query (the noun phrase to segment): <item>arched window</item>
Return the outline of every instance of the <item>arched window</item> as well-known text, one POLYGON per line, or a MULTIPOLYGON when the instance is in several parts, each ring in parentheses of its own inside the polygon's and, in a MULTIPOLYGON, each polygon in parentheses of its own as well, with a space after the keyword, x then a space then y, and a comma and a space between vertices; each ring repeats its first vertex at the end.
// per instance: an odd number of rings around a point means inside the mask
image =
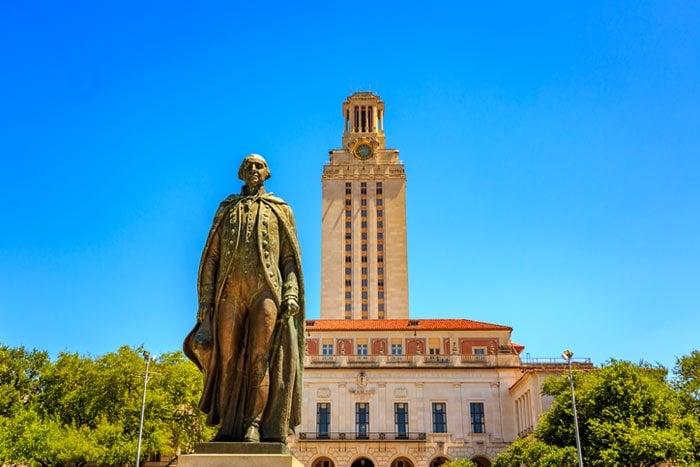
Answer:
POLYGON ((324 458, 317 459, 312 465, 312 467, 335 467, 335 465, 333 461, 329 459, 324 457, 324 458))
POLYGON ((475 463, 478 467, 491 467, 492 463, 486 458, 482 456, 477 456, 471 459, 471 461, 475 463))
POLYGON ((443 465, 445 463, 449 461, 449 459, 445 457, 438 457, 434 459, 430 462, 430 467, 439 467, 443 465))
POLYGON ((391 467, 414 467, 414 464, 408 459, 404 457, 401 457, 396 459, 391 463, 391 467))
POLYGON ((350 467, 374 467, 375 465, 370 459, 363 457, 361 457, 353 462, 350 467))

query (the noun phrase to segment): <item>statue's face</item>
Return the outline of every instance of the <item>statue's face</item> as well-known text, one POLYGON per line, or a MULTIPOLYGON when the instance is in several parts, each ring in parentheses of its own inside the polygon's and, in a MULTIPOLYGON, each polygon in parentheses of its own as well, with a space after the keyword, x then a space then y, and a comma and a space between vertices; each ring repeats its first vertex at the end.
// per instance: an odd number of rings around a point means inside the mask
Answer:
POLYGON ((243 173, 243 178, 249 189, 257 190, 269 176, 269 171, 264 161, 254 158, 250 158, 245 161, 243 173))

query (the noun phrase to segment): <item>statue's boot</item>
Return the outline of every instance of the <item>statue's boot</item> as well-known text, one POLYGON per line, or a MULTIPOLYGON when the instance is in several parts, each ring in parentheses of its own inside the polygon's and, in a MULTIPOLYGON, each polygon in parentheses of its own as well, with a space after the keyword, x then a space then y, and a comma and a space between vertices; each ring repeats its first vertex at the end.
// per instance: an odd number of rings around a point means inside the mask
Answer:
POLYGON ((254 443, 260 442, 260 438, 259 427, 257 423, 253 422, 248 427, 244 436, 244 441, 247 442, 256 442, 254 443))

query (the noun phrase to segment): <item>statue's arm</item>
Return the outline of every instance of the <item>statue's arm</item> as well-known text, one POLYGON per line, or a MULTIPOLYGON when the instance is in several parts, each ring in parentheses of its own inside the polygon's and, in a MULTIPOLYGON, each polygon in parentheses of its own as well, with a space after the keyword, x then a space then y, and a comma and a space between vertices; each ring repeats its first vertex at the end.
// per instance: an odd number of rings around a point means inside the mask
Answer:
POLYGON ((207 315, 211 315, 213 311, 215 301, 216 283, 217 275, 221 253, 220 248, 220 226, 215 225, 211 229, 215 229, 204 250, 201 261, 201 266, 200 281, 198 289, 198 298, 199 304, 198 321, 202 321, 207 315))
MULTIPOLYGON (((299 274, 296 256, 292 243, 287 236, 286 229, 280 229, 280 264, 283 281, 282 302, 286 312, 290 317, 299 311, 299 283, 298 278, 299 274)), ((287 215, 288 230, 290 235, 296 235, 295 225, 293 215, 289 207, 286 205, 284 210, 287 215)))

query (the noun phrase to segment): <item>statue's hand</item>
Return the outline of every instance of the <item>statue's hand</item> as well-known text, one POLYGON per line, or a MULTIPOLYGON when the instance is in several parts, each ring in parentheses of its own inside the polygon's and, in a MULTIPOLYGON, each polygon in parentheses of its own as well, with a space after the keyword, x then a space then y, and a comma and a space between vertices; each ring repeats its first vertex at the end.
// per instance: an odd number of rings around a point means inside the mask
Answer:
POLYGON ((213 312, 213 304, 207 303, 200 303, 197 316, 197 320, 198 322, 202 322, 207 316, 211 316, 213 312))
POLYGON ((280 319, 285 320, 290 317, 294 316, 298 313, 300 308, 298 303, 296 299, 292 297, 289 297, 283 300, 283 307, 284 311, 280 319))

